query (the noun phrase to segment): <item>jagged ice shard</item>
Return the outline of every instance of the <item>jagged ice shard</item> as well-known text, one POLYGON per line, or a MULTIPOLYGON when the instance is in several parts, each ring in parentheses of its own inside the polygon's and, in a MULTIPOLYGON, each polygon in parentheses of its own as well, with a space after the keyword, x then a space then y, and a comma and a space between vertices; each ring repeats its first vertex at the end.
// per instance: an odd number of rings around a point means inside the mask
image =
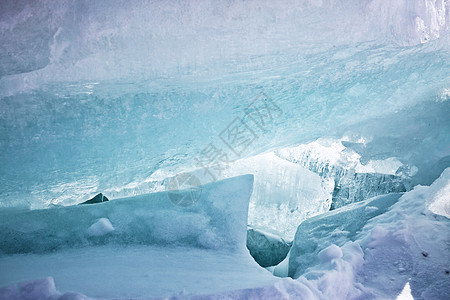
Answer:
POLYGON ((175 297, 190 299, 329 299, 394 298, 408 292, 416 299, 444 299, 449 294, 450 130, 450 0, 384 0, 178 1, 4 1, 0 5, 0 299, 50 299, 175 297), (81 205, 100 193, 111 201, 81 205), (107 277, 110 281, 97 284, 89 274, 107 277))

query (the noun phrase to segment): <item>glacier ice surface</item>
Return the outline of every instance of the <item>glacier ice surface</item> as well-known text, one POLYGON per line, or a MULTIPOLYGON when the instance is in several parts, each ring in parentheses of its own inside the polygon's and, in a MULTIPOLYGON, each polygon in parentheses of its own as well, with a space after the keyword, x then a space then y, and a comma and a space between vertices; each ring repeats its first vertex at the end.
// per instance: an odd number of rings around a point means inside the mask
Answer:
MULTIPOLYGON (((42 233, 44 224, 30 216, 30 223, 21 222, 18 210, 35 209, 80 203, 102 192, 120 198, 164 190, 164 185, 151 179, 166 172, 175 174, 196 168, 195 158, 212 142, 232 157, 232 153, 218 136, 234 120, 241 117, 255 97, 263 92, 275 102, 282 112, 263 126, 251 127, 257 137, 236 160, 315 141, 319 138, 342 139, 346 153, 360 157, 354 173, 381 173, 389 183, 404 178, 411 183, 403 197, 388 211, 372 219, 354 243, 334 244, 342 250, 342 257, 312 267, 305 274, 314 279, 283 280, 271 285, 232 292, 208 290, 209 297, 280 298, 292 295, 314 298, 356 298, 361 297, 390 298, 408 284, 415 298, 444 298, 448 290, 442 268, 443 253, 448 253, 447 184, 442 178, 429 188, 425 186, 433 183, 450 164, 449 22, 450 2, 429 0, 316 1, 302 0, 217 2, 213 1, 164 3, 141 1, 57 1, 7 1, 0 2, 0 215, 14 217, 17 227, 2 225, 6 235, 33 240, 32 231, 42 233), (409 273, 411 264, 417 272, 409 273)), ((72 268, 86 264, 86 257, 65 248, 58 240, 79 245, 101 244, 96 256, 103 257, 102 266, 114 273, 118 245, 104 244, 124 230, 108 217, 115 230, 103 236, 85 238, 88 228, 103 216, 92 216, 82 229, 70 232, 63 226, 51 235, 59 249, 75 259, 72 268)), ((234 276, 216 277, 217 282, 247 278, 253 284, 263 284, 265 273, 258 273, 248 255, 243 260, 226 256, 217 264, 188 266, 195 273, 209 268, 219 273, 225 265, 234 276), (246 270, 232 269, 239 264, 246 270)), ((266 214, 259 222, 275 227, 322 212, 327 205, 314 208, 321 196, 302 206, 298 197, 293 202, 295 215, 291 217, 289 206, 272 207, 281 217, 272 223, 266 220, 274 215, 262 204, 252 220, 266 214), (309 215, 303 212, 305 208, 314 211, 309 215)), ((278 183, 289 189, 277 189, 285 195, 296 182, 280 173, 265 188, 275 189, 278 183)), ((149 273, 132 273, 147 261, 129 259, 126 275, 133 275, 137 283, 149 273)), ((44 254, 16 255, 15 265, 37 263, 44 254)), ((371 184, 381 178, 369 176, 365 189, 373 195, 381 191, 371 184)), ((163 231, 168 238, 184 228, 167 226, 163 231)), ((61 257, 58 251, 52 256, 40 266, 50 266, 61 257)), ((145 250, 129 249, 128 255, 143 259, 145 250)), ((111 293, 124 294, 125 287, 117 280, 111 293)), ((378 206, 367 206, 359 213, 378 214, 378 206)), ((38 265, 29 279, 46 277, 38 265)), ((359 195, 358 188, 349 180, 349 194, 359 195)), ((213 260, 218 258, 201 250, 197 256, 213 260)), ((298 224, 289 223, 286 234, 293 234, 298 224)), ((324 187, 313 183, 315 188, 308 190, 310 195, 324 187)), ((306 176, 309 183, 321 180, 316 176, 306 176)), ((245 233, 243 229, 240 240, 245 251, 245 233)), ((54 207, 47 214, 69 209, 54 207)), ((128 286, 130 294, 140 286, 128 286)), ((327 172, 342 171, 323 168, 327 172)))
MULTIPOLYGON (((417 167, 415 184, 430 184, 449 164, 449 84, 448 1, 367 1, 328 1, 288 0, 261 4, 243 1, 218 4, 209 0, 197 5, 179 2, 169 7, 151 2, 116 1, 112 4, 64 1, 50 7, 46 1, 3 1, 0 17, 1 42, 0 115, 0 186, 1 206, 42 208, 57 204, 69 205, 88 200, 100 192, 123 190, 128 197, 137 194, 134 185, 143 184, 150 175, 161 169, 172 169, 174 174, 195 166, 194 158, 236 118, 240 116, 255 97, 264 91, 284 112, 264 128, 252 128, 258 137, 239 158, 248 157, 279 148, 308 143, 321 137, 340 138, 344 135, 368 140, 364 147, 353 145, 365 161, 378 161, 395 157, 403 164, 417 167)), ((228 149, 223 143, 218 146, 223 150, 228 149)))

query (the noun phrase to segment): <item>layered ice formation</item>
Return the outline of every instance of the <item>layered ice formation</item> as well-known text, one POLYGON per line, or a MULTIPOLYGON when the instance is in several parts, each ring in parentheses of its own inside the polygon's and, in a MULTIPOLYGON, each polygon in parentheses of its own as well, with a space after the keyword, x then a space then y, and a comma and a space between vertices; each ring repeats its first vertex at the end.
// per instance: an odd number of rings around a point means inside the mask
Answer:
MULTIPOLYGON (((124 191, 119 197, 136 195, 136 185, 145 186, 145 180, 159 169, 171 170, 172 175, 196 167, 195 159, 211 142, 234 160, 276 149, 308 143, 320 138, 340 138, 346 134, 353 143, 363 137, 367 143, 350 145, 367 161, 397 158, 402 164, 418 167, 414 184, 433 182, 449 163, 449 84, 448 2, 427 0, 405 1, 321 1, 299 0, 270 2, 240 1, 219 4, 208 0, 196 4, 116 1, 112 3, 81 1, 59 1, 57 5, 41 1, 2 1, 0 17, 1 42, 0 55, 0 163, 1 206, 41 208, 57 204, 69 205, 88 200, 100 192, 124 191), (265 113, 264 126, 248 123, 256 137, 238 158, 218 136, 237 118, 242 118, 247 108, 261 91, 265 93, 283 112, 271 118, 265 113)), ((147 192, 154 192, 154 186, 148 186, 147 192)))
MULTIPOLYGON (((318 174, 322 178, 326 179, 330 178, 334 180, 334 187, 331 206, 331 209, 335 209, 353 202, 358 202, 378 195, 382 195, 390 193, 403 192, 411 189, 411 178, 417 171, 417 167, 404 165, 399 160, 394 157, 382 160, 371 160, 362 165, 361 156, 354 150, 344 145, 351 146, 356 143, 349 143, 342 139, 338 140, 328 139, 330 140, 319 140, 308 144, 292 147, 280 149, 276 151, 277 156, 300 165, 318 174)), ((361 148, 364 144, 359 143, 361 148)))
POLYGON ((358 202, 372 197, 374 196, 407 191, 407 182, 403 178, 394 175, 371 173, 356 173, 342 178, 339 184, 335 189, 333 193, 333 201, 331 207, 333 209, 341 207, 354 202, 358 202))

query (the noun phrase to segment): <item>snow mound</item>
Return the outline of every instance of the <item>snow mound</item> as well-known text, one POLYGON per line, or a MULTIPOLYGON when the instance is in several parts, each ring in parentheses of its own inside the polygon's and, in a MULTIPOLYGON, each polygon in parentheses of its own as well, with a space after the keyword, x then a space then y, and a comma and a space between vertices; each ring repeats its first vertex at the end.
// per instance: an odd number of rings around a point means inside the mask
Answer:
MULTIPOLYGON (((309 268, 319 263, 320 251, 327 249, 333 245, 341 247, 348 241, 354 241, 358 232, 364 227, 368 220, 383 213, 400 198, 401 194, 388 194, 390 195, 379 196, 362 202, 354 203, 309 219, 300 224, 297 230, 296 236, 290 253, 289 276, 296 278, 300 276, 309 268), (367 211, 366 207, 378 208, 367 211)), ((333 251, 333 247, 328 250, 333 251)))
POLYGON ((409 288, 413 299, 446 299, 450 291, 448 246, 450 242, 449 226, 450 222, 448 218, 437 215, 427 209, 427 203, 432 202, 436 195, 444 195, 450 180, 448 175, 450 169, 446 169, 431 186, 416 186, 413 190, 402 195, 396 194, 381 196, 341 208, 307 220, 299 226, 289 260, 289 273, 297 278, 297 282, 307 284, 317 298, 334 299, 395 299, 400 293, 409 294, 404 289, 409 288))
POLYGON ((430 188, 430 195, 428 199, 428 209, 434 213, 440 215, 450 218, 450 168, 447 168, 441 175, 439 180, 434 183, 430 188))
POLYGON ((333 259, 337 259, 341 258, 343 254, 341 248, 333 244, 318 253, 319 258, 322 263, 329 262, 333 259))
POLYGON ((89 227, 87 231, 88 235, 93 236, 102 236, 114 231, 114 228, 108 218, 102 218, 89 227))
POLYGON ((54 281, 52 277, 45 277, 45 278, 23 282, 8 286, 0 289, 0 299, 23 300, 84 300, 88 298, 81 294, 77 293, 70 292, 63 294, 60 293, 56 290, 54 281))
POLYGON ((400 292, 408 281, 413 299, 446 299, 450 292, 449 272, 450 267, 449 263, 450 227, 450 219, 436 214, 427 208, 428 203, 434 199, 436 195, 444 194, 450 182, 449 174, 450 168, 447 168, 431 186, 417 186, 411 191, 405 194, 385 213, 369 221, 357 237, 359 242, 364 250, 364 256, 365 260, 363 268, 359 270, 357 280, 366 287, 366 291, 376 298, 387 298, 400 292))

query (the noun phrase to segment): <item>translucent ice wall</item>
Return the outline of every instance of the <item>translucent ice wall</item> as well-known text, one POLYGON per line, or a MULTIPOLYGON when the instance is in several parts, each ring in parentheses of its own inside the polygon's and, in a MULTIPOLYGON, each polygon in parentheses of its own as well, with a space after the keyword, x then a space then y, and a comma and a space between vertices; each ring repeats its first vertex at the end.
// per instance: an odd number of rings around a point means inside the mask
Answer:
POLYGON ((332 199, 331 210, 354 202, 358 202, 378 195, 382 195, 390 193, 398 193, 407 191, 412 188, 411 181, 416 174, 418 170, 416 166, 408 164, 404 164, 395 157, 379 160, 375 159, 367 161, 363 161, 361 156, 352 148, 365 149, 364 139, 356 143, 350 143, 347 136, 342 139, 320 139, 308 144, 303 144, 296 147, 290 147, 279 149, 275 154, 280 157, 303 167, 317 174, 324 179, 332 179, 334 182, 334 187, 332 199))
POLYGON ((310 142, 320 137, 351 137, 352 147, 366 161, 395 157, 402 163, 416 166, 418 170, 415 179, 417 183, 431 183, 449 163, 450 128, 449 2, 424 0, 370 1, 251 1, 217 2, 212 0, 191 2, 163 1, 57 1, 1 1, 0 10, 0 205, 41 207, 53 204, 74 204, 100 191, 124 189, 142 183, 158 170, 182 171, 196 166, 196 159, 211 143, 234 159, 251 156, 268 150, 310 142), (262 126, 252 125, 255 139, 237 155, 220 140, 220 134, 237 118, 242 118, 248 106, 262 91, 280 110, 262 126), (362 137, 366 143, 355 143, 362 137))
MULTIPOLYGON (((280 158, 273 153, 266 153, 248 158, 237 160, 236 162, 220 166, 221 170, 220 174, 216 174, 218 179, 227 178, 248 174, 254 174, 253 191, 249 202, 248 223, 251 227, 275 233, 289 241, 293 240, 298 224, 310 217, 327 211, 331 208, 334 180, 327 178, 322 178, 317 174, 296 164, 280 158)), ((202 169, 198 169, 188 173, 195 176, 199 183, 212 181, 211 174, 202 169)), ((171 188, 171 179, 164 180, 164 188, 171 188)), ((173 177, 183 179, 183 174, 173 177)), ((214 171, 212 166, 210 171, 214 171)), ((193 181, 191 185, 196 185, 193 181)))

